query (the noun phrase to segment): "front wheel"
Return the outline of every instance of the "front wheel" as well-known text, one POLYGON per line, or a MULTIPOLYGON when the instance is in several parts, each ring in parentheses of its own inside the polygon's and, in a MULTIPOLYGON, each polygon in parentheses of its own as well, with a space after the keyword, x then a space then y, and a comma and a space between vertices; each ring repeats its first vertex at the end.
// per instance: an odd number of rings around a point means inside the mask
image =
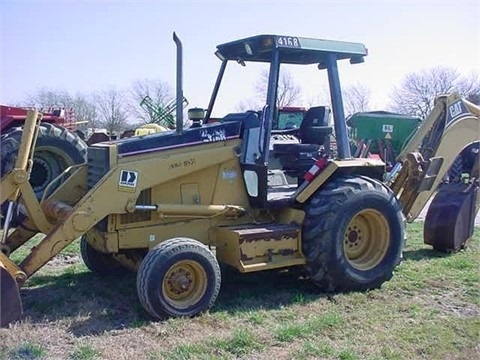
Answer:
POLYGON ((160 319, 168 317, 191 317, 210 309, 213 305, 219 292, 221 280, 220 267, 215 257, 210 250, 198 241, 186 238, 174 238, 160 243, 147 254, 141 264, 137 276, 137 290, 140 301, 145 309, 154 317, 160 319))
POLYGON ((328 291, 364 290, 378 287, 391 278, 395 267, 400 263, 404 244, 405 226, 400 204, 393 193, 378 181, 363 176, 353 177, 346 176, 334 180, 324 186, 311 200, 306 209, 306 215, 303 227, 303 251, 307 260, 306 269, 315 283, 328 291))

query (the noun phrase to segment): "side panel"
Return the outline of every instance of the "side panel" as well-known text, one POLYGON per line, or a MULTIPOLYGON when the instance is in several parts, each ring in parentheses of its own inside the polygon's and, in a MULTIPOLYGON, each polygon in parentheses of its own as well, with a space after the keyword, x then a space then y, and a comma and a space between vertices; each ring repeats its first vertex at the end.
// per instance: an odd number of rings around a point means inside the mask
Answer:
MULTIPOLYGON (((165 183, 152 187, 150 191, 151 195, 145 199, 139 198, 136 205, 158 205, 173 204, 192 205, 231 204, 248 208, 248 201, 237 157, 232 159, 212 166, 165 183)), ((151 210, 138 210, 133 213, 117 215, 110 215, 116 219, 116 227, 120 249, 131 248, 151 247, 164 240, 177 236, 191 237, 204 243, 208 243, 208 230, 211 226, 219 224, 235 224, 247 221, 246 219, 230 219, 226 220, 224 216, 196 215, 167 215, 151 210), (139 215, 148 215, 148 217, 139 215)), ((232 151, 230 148, 218 151, 232 151)))

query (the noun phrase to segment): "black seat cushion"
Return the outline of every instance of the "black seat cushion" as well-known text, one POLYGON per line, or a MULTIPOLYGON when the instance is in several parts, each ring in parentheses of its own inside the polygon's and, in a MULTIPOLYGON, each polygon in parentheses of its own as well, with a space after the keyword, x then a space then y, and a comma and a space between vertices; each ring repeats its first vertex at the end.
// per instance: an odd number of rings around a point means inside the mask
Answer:
POLYGON ((299 131, 299 135, 302 143, 309 144, 316 144, 323 145, 325 142, 325 137, 331 134, 333 129, 328 125, 328 121, 330 114, 330 109, 324 106, 319 106, 317 107, 311 107, 306 113, 303 120, 299 131))
POLYGON ((286 171, 289 175, 296 176, 302 176, 311 167, 315 160, 319 156, 320 146, 317 144, 274 144, 273 148, 274 156, 279 157, 283 170, 286 171))

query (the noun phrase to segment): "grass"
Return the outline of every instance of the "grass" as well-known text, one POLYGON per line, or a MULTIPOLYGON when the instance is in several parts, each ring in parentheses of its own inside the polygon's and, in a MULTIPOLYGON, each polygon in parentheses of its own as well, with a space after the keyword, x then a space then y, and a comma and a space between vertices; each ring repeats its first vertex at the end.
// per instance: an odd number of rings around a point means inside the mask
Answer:
POLYGON ((237 356, 244 356, 256 350, 260 350, 264 348, 264 344, 262 344, 253 332, 249 330, 243 328, 239 328, 232 331, 234 332, 228 337, 224 339, 214 339, 208 343, 209 347, 216 349, 221 353, 230 354, 237 356))
POLYGON ((90 345, 78 345, 71 356, 69 358, 72 360, 92 360, 100 357, 101 356, 99 352, 94 348, 90 345))
POLYGON ((274 332, 274 338, 281 342, 290 342, 298 338, 307 338, 316 333, 321 333, 324 329, 334 327, 343 324, 343 319, 336 313, 329 313, 322 315, 313 315, 305 321, 298 323, 292 321, 284 325, 279 326, 274 332))
POLYGON ((46 349, 40 344, 34 343, 29 341, 25 341, 9 350, 5 354, 9 359, 14 360, 23 360, 38 359, 42 359, 46 357, 47 353, 46 349))
POLYGON ((422 243, 422 223, 408 224, 408 238, 403 262, 397 269, 393 278, 379 289, 366 292, 341 293, 327 296, 310 283, 289 272, 270 272, 224 277, 219 298, 210 312, 192 319, 171 319, 160 322, 152 321, 139 304, 135 289, 135 274, 119 278, 99 278, 90 273, 80 261, 78 243, 71 244, 66 251, 31 278, 21 290, 26 318, 7 329, 0 329, 0 359, 156 359, 177 360, 200 359, 338 359, 342 360, 459 359, 480 358, 480 252, 480 231, 478 227, 468 248, 455 254, 436 253, 422 243))

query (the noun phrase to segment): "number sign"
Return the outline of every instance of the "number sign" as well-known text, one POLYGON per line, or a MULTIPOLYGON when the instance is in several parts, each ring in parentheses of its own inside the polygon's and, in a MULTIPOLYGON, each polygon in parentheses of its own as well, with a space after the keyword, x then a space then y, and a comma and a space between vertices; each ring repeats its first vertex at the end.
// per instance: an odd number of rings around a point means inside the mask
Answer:
POLYGON ((382 130, 383 132, 387 132, 389 133, 393 132, 393 125, 391 125, 383 124, 382 130))
POLYGON ((276 41, 277 47, 282 47, 297 48, 301 48, 300 43, 297 37, 281 36, 280 36, 276 38, 276 41))

